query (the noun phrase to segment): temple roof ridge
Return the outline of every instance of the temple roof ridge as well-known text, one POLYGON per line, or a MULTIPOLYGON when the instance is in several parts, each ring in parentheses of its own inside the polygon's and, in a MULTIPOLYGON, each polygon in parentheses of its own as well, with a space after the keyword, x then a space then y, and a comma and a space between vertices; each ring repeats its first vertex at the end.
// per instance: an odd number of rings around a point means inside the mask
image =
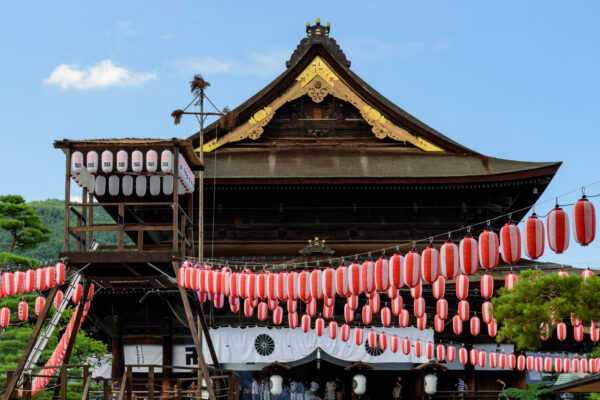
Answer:
POLYGON ((322 26, 318 17, 314 26, 307 22, 306 27, 307 37, 302 39, 292 54, 290 58, 286 63, 286 68, 288 68, 295 63, 315 44, 320 44, 327 48, 332 55, 342 64, 347 67, 350 67, 351 63, 347 58, 345 54, 341 49, 336 40, 329 36, 331 26, 329 22, 324 26, 322 26))

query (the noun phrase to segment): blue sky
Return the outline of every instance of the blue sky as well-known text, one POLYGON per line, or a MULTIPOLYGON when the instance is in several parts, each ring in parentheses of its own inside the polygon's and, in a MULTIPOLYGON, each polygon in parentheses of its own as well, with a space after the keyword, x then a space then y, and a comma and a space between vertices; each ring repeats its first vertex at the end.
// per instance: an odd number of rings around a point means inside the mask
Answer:
MULTIPOLYGON (((600 180, 598 115, 600 110, 600 2, 511 1, 497 2, 467 1, 377 1, 141 2, 58 2, 5 2, 0 9, 0 133, 3 138, 0 161, 3 173, 0 193, 21 193, 29 200, 64 197, 64 156, 52 147, 52 140, 63 138, 134 137, 188 137, 198 126, 190 119, 175 127, 169 113, 190 101, 188 82, 194 73, 202 73, 212 85, 208 94, 219 107, 234 107, 259 90, 285 69, 284 63, 304 35, 305 23, 318 17, 332 24, 331 32, 352 62, 352 69, 393 102, 451 138, 486 155, 520 160, 565 162, 542 199, 547 199, 600 180)), ((565 255, 546 255, 545 260, 600 266, 599 239, 587 249, 574 244, 565 255)), ((578 195, 577 191, 558 200, 570 204, 578 195)), ((600 194, 600 184, 588 188, 588 194, 600 194)), ((537 211, 546 212, 552 201, 540 205, 537 211)))

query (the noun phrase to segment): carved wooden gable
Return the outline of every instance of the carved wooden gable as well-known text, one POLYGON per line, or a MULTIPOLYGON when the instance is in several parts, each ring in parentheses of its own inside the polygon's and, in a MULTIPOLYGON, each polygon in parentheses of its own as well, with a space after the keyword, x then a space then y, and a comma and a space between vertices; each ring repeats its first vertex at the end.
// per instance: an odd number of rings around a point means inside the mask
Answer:
POLYGON ((359 133, 362 129, 359 122, 368 125, 371 136, 377 140, 390 140, 426 151, 444 152, 443 149, 396 124, 356 93, 349 84, 339 77, 318 54, 313 60, 295 79, 293 83, 280 95, 260 109, 245 121, 241 121, 235 129, 224 136, 208 142, 204 145, 203 152, 209 152, 225 144, 250 139, 255 141, 262 137, 276 115, 273 128, 278 125, 285 130, 294 131, 294 124, 308 134, 317 137, 329 136, 338 124, 348 127, 353 121, 359 133), (309 98, 313 105, 311 115, 299 113, 302 106, 309 98), (306 122, 304 127, 302 121, 313 120, 310 124, 306 122), (289 120, 285 127, 286 114, 289 120), (297 110, 294 118, 294 106, 297 110), (352 117, 353 111, 356 117, 352 117))

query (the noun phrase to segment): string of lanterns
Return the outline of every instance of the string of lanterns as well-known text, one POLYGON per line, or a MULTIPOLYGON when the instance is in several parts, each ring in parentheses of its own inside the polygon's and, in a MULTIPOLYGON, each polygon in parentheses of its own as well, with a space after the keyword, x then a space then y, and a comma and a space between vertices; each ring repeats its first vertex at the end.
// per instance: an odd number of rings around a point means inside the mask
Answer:
POLYGON ((34 395, 47 386, 51 378, 57 371, 59 367, 63 362, 67 350, 68 344, 74 334, 76 336, 88 313, 94 293, 94 286, 92 283, 88 290, 88 296, 82 312, 82 316, 79 324, 75 327, 76 321, 76 317, 79 309, 83 290, 82 284, 79 284, 74 292, 72 299, 77 305, 65 330, 52 354, 46 363, 32 383, 32 395, 34 395))
MULTIPOLYGON (((65 281, 66 268, 64 263, 58 262, 56 265, 43 267, 36 269, 19 270, 12 272, 8 271, 3 273, 0 277, 0 298, 31 293, 35 291, 39 292, 63 285, 65 281)), ((19 322, 28 320, 29 307, 27 302, 23 300, 18 303, 16 313, 19 322)), ((0 308, 0 328, 5 328, 10 324, 11 312, 7 306, 0 308)), ((34 307, 34 312, 36 316, 40 315, 45 303, 44 297, 40 296, 35 300, 34 307)), ((57 291, 57 299, 60 292, 60 299, 62 299, 62 291, 57 291)), ((55 298, 55 306, 57 301, 55 298)))

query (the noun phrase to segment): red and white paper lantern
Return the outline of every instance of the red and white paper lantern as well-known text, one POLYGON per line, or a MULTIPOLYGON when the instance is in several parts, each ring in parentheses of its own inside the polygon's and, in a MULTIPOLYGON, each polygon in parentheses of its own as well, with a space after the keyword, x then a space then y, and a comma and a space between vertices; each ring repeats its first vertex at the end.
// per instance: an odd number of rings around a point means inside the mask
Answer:
POLYGON ((487 357, 487 353, 483 350, 480 350, 478 353, 478 365, 483 368, 486 366, 487 357))
POLYGON ((507 357, 507 365, 509 369, 515 369, 516 365, 516 356, 513 354, 509 354, 507 357))
POLYGON ((389 282, 390 286, 397 289, 401 288, 405 285, 404 264, 404 257, 399 254, 395 254, 389 259, 388 266, 389 278, 389 282))
POLYGON ((425 299, 421 297, 419 297, 413 301, 414 313, 414 315, 418 318, 422 317, 424 315, 425 311, 425 299))
POLYGON ((410 317, 408 310, 404 309, 400 312, 399 317, 399 326, 403 328, 405 328, 408 326, 410 317))
POLYGON ((434 298, 436 299, 440 299, 444 297, 445 293, 445 287, 446 279, 442 276, 441 275, 433 282, 432 287, 432 293, 434 298))
POLYGON ((422 343, 420 340, 416 340, 414 343, 414 352, 416 357, 421 357, 423 354, 423 350, 422 343))
POLYGON ((311 319, 310 315, 306 314, 304 314, 301 319, 301 328, 304 333, 306 333, 310 330, 311 324, 311 319))
POLYGON ((317 303, 316 299, 312 298, 309 302, 306 303, 306 313, 312 317, 313 317, 316 315, 317 309, 317 303))
POLYGON ((487 274, 483 274, 481 278, 480 283, 481 294, 483 298, 488 299, 492 297, 494 288, 494 282, 493 277, 489 274, 485 273, 487 274))
POLYGON ((354 319, 354 311, 351 307, 350 309, 349 303, 344 306, 344 318, 346 322, 352 322, 354 319))
POLYGON ((521 238, 520 231, 516 224, 509 222, 504 225, 501 229, 500 234, 500 244, 502 248, 502 257, 504 261, 508 264, 515 264, 520 260, 521 256, 521 238))
POLYGON ((469 352, 469 361, 471 365, 476 366, 478 363, 478 351, 475 349, 471 349, 469 352))
POLYGON ((414 286, 409 289, 411 296, 414 299, 421 297, 422 297, 423 291, 423 283, 424 282, 420 281, 414 286))
POLYGON ((584 280, 589 278, 590 277, 594 275, 593 271, 591 269, 587 268, 584 270, 583 270, 581 274, 584 279, 584 280))
POLYGON ((552 251, 558 254, 563 253, 568 248, 570 236, 569 225, 569 216, 562 208, 557 207, 548 214, 547 219, 548 240, 548 244, 552 251))
POLYGON ((461 300, 458 305, 458 313, 457 313, 459 317, 463 322, 468 320, 470 311, 469 302, 465 300, 461 300))
POLYGON ((492 307, 492 303, 488 301, 487 301, 482 304, 482 318, 483 322, 487 324, 491 322, 493 319, 492 307))
POLYGON ((387 349, 387 345, 388 341, 387 338, 387 334, 384 332, 380 332, 377 337, 377 343, 380 349, 384 351, 387 349))
POLYGON ((230 311, 233 313, 235 313, 239 312, 240 308, 240 301, 238 297, 235 297, 230 295, 228 298, 230 307, 230 311))
POLYGON ((404 281, 406 285, 412 288, 413 287, 420 283, 420 264, 421 262, 419 253, 411 249, 404 259, 404 281))
POLYGON ((340 265, 336 270, 336 275, 335 279, 336 287, 336 293, 339 295, 344 297, 348 295, 348 267, 344 266, 345 265, 340 265))
POLYGON ((423 252, 421 259, 421 271, 423 280, 428 283, 432 283, 436 280, 438 276, 438 272, 440 264, 440 255, 438 251, 432 246, 428 246, 423 252))
POLYGON ((297 312, 289 312, 288 315, 288 326, 292 329, 296 329, 298 326, 298 316, 297 312))
POLYGON ((364 340, 364 332, 362 328, 358 327, 354 329, 354 341, 357 346, 361 346, 363 344, 364 340))
POLYGON ((15 294, 14 277, 12 272, 4 272, 2 275, 2 291, 4 294, 4 296, 11 296, 15 294))
POLYGON ((518 278, 516 274, 512 272, 511 272, 505 276, 505 287, 509 290, 513 290, 518 281, 518 278))
POLYGON ((427 314, 423 314, 421 317, 417 318, 417 327, 419 330, 423 330, 426 329, 427 323, 427 314))
POLYGON ((380 312, 380 314, 382 325, 386 327, 390 325, 391 323, 392 314, 390 308, 388 307, 383 307, 380 312))
POLYGON ((389 346, 390 350, 392 353, 396 353, 398 351, 399 345, 399 340, 397 336, 396 335, 392 335, 389 339, 389 346))
POLYGON ((434 358, 434 344, 431 342, 427 342, 425 348, 425 354, 426 358, 430 359, 430 360, 434 358))
POLYGON ((389 281, 389 264, 387 259, 383 258, 379 258, 375 265, 375 286, 376 290, 381 291, 387 291, 390 286, 389 281))
POLYGON ((517 370, 522 371, 525 369, 526 365, 526 357, 523 355, 519 355, 517 358, 517 370))
POLYGON ((396 316, 399 315, 403 307, 403 301, 401 296, 397 296, 391 300, 391 308, 392 314, 396 316))
POLYGON ((595 236, 595 209, 592 203, 584 196, 580 199, 579 199, 573 207, 573 233, 575 241, 581 245, 586 246, 594 240, 595 236))
POLYGON ((323 271, 322 280, 323 287, 322 290, 324 297, 332 298, 336 295, 335 274, 335 269, 328 267, 323 271))
POLYGON ((445 325, 445 321, 436 314, 434 317, 434 328, 436 332, 441 333, 443 332, 445 325))
POLYGON ((440 275, 448 279, 454 279, 458 273, 460 267, 459 260, 459 250, 457 245, 450 241, 446 241, 440 248, 440 275))
POLYGON ((314 269, 316 270, 311 271, 310 275, 311 283, 311 295, 312 299, 322 299, 323 295, 322 270, 318 269, 314 269))
POLYGON ((565 323, 563 322, 559 322, 557 325, 556 332, 558 340, 563 341, 566 339, 567 333, 567 328, 565 323))
POLYGON ((71 300, 74 304, 79 304, 80 301, 82 296, 83 288, 81 284, 78 284, 73 292, 71 300))
POLYGON ((411 343, 409 338, 406 337, 402 339, 401 345, 402 349, 402 353, 407 356, 410 352, 411 348, 411 343))
POLYGON ((455 315, 452 320, 453 330, 454 334, 457 335, 457 336, 462 334, 463 326, 463 320, 457 315, 455 315))
POLYGON ((489 364, 492 369, 494 369, 498 367, 498 353, 497 353, 494 351, 489 353, 489 364))
POLYGON ((369 305, 364 305, 362 309, 362 318, 363 324, 368 325, 370 325, 372 321, 372 313, 371 309, 369 305))
POLYGON ((336 322, 335 321, 331 321, 328 325, 328 333, 330 338, 332 339, 336 339, 337 335, 338 326, 336 322))
POLYGON ((31 269, 28 270, 24 272, 24 285, 23 292, 26 293, 31 293, 35 288, 35 270, 31 269))
POLYGON ((467 298, 469 289, 469 279, 467 275, 465 274, 461 274, 457 276, 456 281, 456 297, 460 300, 464 300, 467 298))
POLYGON ((317 318, 315 321, 315 332, 317 335, 318 336, 322 336, 324 332, 325 326, 325 322, 323 318, 317 318))
MULTIPOLYGON (((306 303, 311 296, 311 279, 310 272, 304 269, 299 275, 298 290, 299 298, 306 303)), ((271 285, 271 281, 269 279, 269 285, 271 285)), ((273 287, 277 286, 275 282, 273 287)))
POLYGON ((342 341, 346 342, 348 341, 350 337, 350 333, 351 329, 349 325, 347 324, 343 324, 341 328, 341 337, 342 341))
POLYGON ((447 361, 451 363, 455 361, 456 357, 456 348, 453 346, 448 346, 446 349, 446 357, 447 361))
POLYGON ((18 307, 18 318, 20 321, 24 321, 27 320, 28 316, 28 303, 25 301, 20 301, 18 307))
POLYGON ((467 364, 468 360, 468 352, 466 348, 462 347, 459 350, 459 360, 460 364, 465 365, 467 364))
POLYGON ((358 307, 358 296, 354 295, 352 295, 347 297, 347 304, 352 310, 356 310, 358 307))
POLYGON ((497 335, 497 325, 496 321, 492 320, 491 322, 487 324, 488 335, 493 338, 497 335))
POLYGON ((439 318, 443 320, 447 318, 448 314, 448 304, 447 300, 443 299, 439 299, 436 304, 436 308, 437 316, 439 316, 439 318))
POLYGON ((10 323, 10 311, 8 307, 2 307, 0 310, 0 327, 2 328, 6 328, 10 323))
POLYGON ((375 289, 375 266, 372 260, 368 260, 363 262, 361 266, 361 282, 362 292, 367 293, 372 293, 375 289))
POLYGON ((331 306, 324 305, 323 310, 323 317, 326 319, 331 319, 333 315, 333 307, 331 306))
POLYGON ((477 316, 473 316, 470 320, 470 328, 471 334, 475 336, 479 335, 480 331, 481 324, 480 320, 477 316))
POLYGON ((361 276, 361 268, 360 264, 356 263, 352 263, 348 268, 348 285, 349 293, 353 295, 358 295, 362 293, 361 276))
POLYGON ((377 313, 380 311, 381 305, 380 297, 378 293, 377 292, 373 292, 372 296, 369 300, 369 306, 371 309, 372 313, 377 313))
POLYGON ((461 241, 459 247, 459 257, 460 267, 463 274, 470 275, 476 272, 478 268, 478 261, 479 257, 478 252, 478 245, 477 240, 473 237, 469 236, 465 236, 461 241))
MULTIPOLYGON (((264 321, 267 319, 268 315, 268 306, 266 302, 260 302, 258 306, 257 315, 257 316, 260 321, 264 321)), ((246 315, 247 317, 249 316, 247 315, 246 315)))
POLYGON ((57 310, 62 302, 64 294, 63 293, 61 290, 58 290, 55 295, 53 302, 53 307, 57 310))
MULTIPOLYGON (((244 301, 244 315, 249 318, 250 317, 252 317, 254 313, 254 308, 252 304, 252 300, 247 298, 244 301)), ((264 307, 268 307, 266 303, 262 303, 266 306, 264 307)))
POLYGON ((542 256, 544 252, 545 239, 544 234, 544 226, 542 221, 534 212, 526 221, 523 228, 523 244, 525 255, 534 260, 542 256))
POLYGON ((483 268, 487 270, 494 269, 498 265, 499 259, 499 242, 498 235, 494 231, 490 229, 486 229, 479 237, 479 251, 480 263, 483 268))
POLYGON ((583 325, 579 325, 579 326, 573 328, 574 335, 574 339, 578 342, 580 342, 583 340, 583 336, 584 332, 583 329, 583 325))

